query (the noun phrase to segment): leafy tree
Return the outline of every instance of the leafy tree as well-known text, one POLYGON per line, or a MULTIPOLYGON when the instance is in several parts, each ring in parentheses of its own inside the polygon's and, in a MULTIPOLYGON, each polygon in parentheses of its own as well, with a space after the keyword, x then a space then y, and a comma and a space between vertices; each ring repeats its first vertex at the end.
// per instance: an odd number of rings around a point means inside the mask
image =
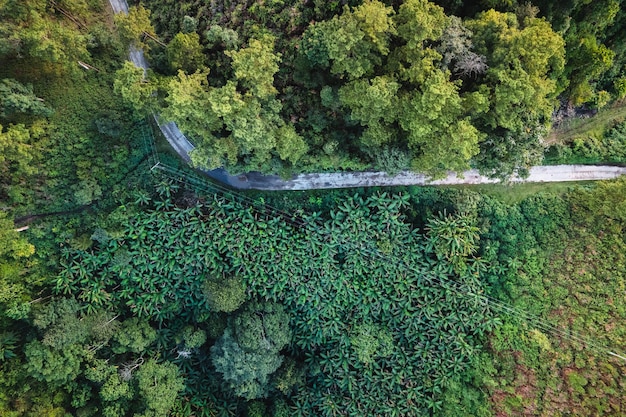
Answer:
POLYGON ((211 357, 214 365, 236 395, 249 399, 266 397, 269 389, 269 378, 281 365, 283 358, 279 353, 290 341, 291 335, 288 317, 281 305, 266 303, 262 304, 253 302, 246 305, 242 311, 232 320, 222 336, 211 349, 211 357))
POLYGON ((440 39, 447 25, 448 19, 442 8, 427 0, 406 0, 400 6, 397 15, 395 19, 397 27, 398 35, 406 44, 405 49, 412 52, 422 49, 425 41, 440 39))
POLYGON ((213 311, 230 313, 238 309, 244 302, 246 298, 246 290, 245 285, 242 280, 237 277, 227 277, 221 280, 207 279, 203 285, 203 291, 210 307, 213 311))
POLYGON ((24 352, 26 359, 25 369, 29 375, 39 381, 49 384, 53 387, 60 387, 73 380, 80 374, 80 367, 85 353, 80 346, 72 346, 59 350, 43 344, 39 340, 35 340, 25 345, 24 352))
POLYGON ((212 25, 204 34, 209 46, 213 46, 217 44, 221 44, 227 50, 236 50, 239 45, 239 37, 238 33, 234 30, 229 28, 225 28, 219 25, 212 25))
POLYGON ((127 14, 123 13, 119 13, 115 15, 115 21, 120 37, 125 44, 140 44, 145 47, 146 45, 141 43, 144 33, 154 35, 155 32, 150 19, 150 11, 142 6, 144 5, 140 5, 136 6, 130 6, 127 14))
POLYGON ((113 339, 114 343, 111 349, 114 353, 120 354, 128 352, 141 353, 145 351, 157 338, 157 332, 147 322, 134 317, 122 322, 118 331, 114 334, 113 339))
MULTIPOLYGON (((170 81, 168 88, 168 95, 165 100, 168 106, 163 113, 163 117, 169 120, 174 120, 178 122, 181 129, 190 136, 192 140, 202 140, 210 143, 213 136, 212 132, 221 129, 222 125, 217 114, 211 111, 211 107, 209 103, 208 84, 207 80, 208 74, 208 69, 203 72, 198 72, 188 75, 181 71, 178 72, 178 77, 170 81)), ((197 146, 201 147, 201 142, 197 146)))
POLYGON ((388 46, 390 37, 395 31, 393 22, 390 16, 394 11, 382 3, 376 0, 367 2, 351 10, 346 6, 341 16, 336 16, 329 20, 317 23, 309 27, 303 36, 301 46, 302 51, 312 64, 330 68, 331 73, 340 76, 346 75, 352 80, 372 73, 374 66, 381 63, 380 56, 388 54, 388 46))
POLYGON ((291 164, 295 166, 302 157, 308 152, 309 148, 303 137, 298 134, 292 125, 285 125, 278 128, 276 132, 276 150, 279 156, 282 160, 291 162, 291 164))
POLYGON ((31 256, 36 251, 33 245, 29 243, 27 239, 21 236, 19 232, 15 231, 15 226, 13 221, 5 211, 0 211, 0 259, 5 258, 9 258, 16 259, 31 256))
POLYGON ((237 51, 227 51, 224 53, 232 59, 232 67, 236 78, 241 86, 251 91, 253 97, 261 99, 266 99, 274 96, 277 92, 276 88, 273 86, 274 76, 279 69, 280 55, 273 52, 275 39, 268 34, 257 39, 252 39, 248 42, 248 46, 237 51))
POLYGON ((184 388, 183 378, 179 374, 178 368, 175 364, 166 362, 162 363, 158 363, 154 360, 150 359, 140 366, 136 374, 138 393, 143 403, 144 409, 140 416, 164 417, 168 416, 170 411, 174 405, 178 395, 184 388))
POLYGON ((113 85, 114 91, 122 97, 122 98, 135 113, 137 118, 144 117, 156 108, 156 100, 155 95, 157 88, 153 83, 146 79, 146 75, 143 69, 135 66, 132 62, 126 61, 122 67, 115 74, 115 79, 113 85))
POLYGON ((178 33, 168 44, 166 48, 166 55, 172 71, 176 71, 180 69, 189 74, 193 73, 202 68, 205 58, 200 43, 200 39, 197 33, 194 32, 190 33, 178 33))
POLYGON ((16 113, 22 113, 37 116, 47 116, 51 113, 51 109, 46 106, 43 100, 34 94, 31 85, 24 85, 13 79, 3 79, 0 83, 0 118, 7 118, 16 113))
MULTIPOLYGON (((339 90, 339 98, 342 104, 351 109, 351 117, 365 126, 373 126, 379 124, 390 124, 396 119, 397 105, 397 101, 396 97, 400 86, 392 77, 380 76, 369 80, 361 79, 350 82, 343 86, 339 90)), ((370 144, 375 147, 379 147, 383 143, 374 143, 370 144)))
POLYGON ((448 80, 447 74, 439 70, 435 70, 422 87, 422 93, 416 93, 401 97, 399 121, 402 128, 408 132, 408 143, 415 155, 412 164, 412 168, 419 171, 431 173, 436 176, 445 174, 447 168, 459 172, 468 168, 470 159, 479 152, 478 144, 481 137, 480 133, 471 123, 469 117, 463 118, 465 112, 462 101, 458 93, 458 85, 448 80))
POLYGON ((564 42, 561 36, 553 31, 546 20, 535 18, 528 18, 520 25, 516 16, 510 13, 502 13, 490 10, 465 23, 473 33, 473 44, 478 54, 486 55, 489 68, 485 74, 486 84, 489 88, 490 109, 478 117, 477 124, 483 125, 490 139, 482 143, 479 160, 483 169, 492 175, 507 177, 516 172, 524 174, 530 165, 539 162, 534 156, 542 154, 535 151, 541 147, 542 134, 549 127, 552 113, 556 103, 555 97, 560 91, 556 81, 564 69, 564 42))

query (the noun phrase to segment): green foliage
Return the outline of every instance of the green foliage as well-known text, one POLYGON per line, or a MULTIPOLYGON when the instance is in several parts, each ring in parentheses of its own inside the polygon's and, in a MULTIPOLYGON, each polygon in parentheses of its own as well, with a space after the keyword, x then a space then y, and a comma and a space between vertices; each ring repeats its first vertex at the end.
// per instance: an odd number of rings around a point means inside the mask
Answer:
POLYGON ((246 288, 244 282, 240 279, 236 277, 227 277, 222 279, 207 279, 203 285, 203 292, 207 299, 209 306, 213 311, 230 313, 238 309, 243 304, 246 299, 246 288))
POLYGON ((113 337, 114 344, 111 349, 114 353, 120 354, 128 352, 141 353, 145 351, 147 347, 153 343, 157 337, 157 332, 146 322, 134 317, 123 321, 113 337))
POLYGON ((237 51, 227 51, 226 55, 232 59, 232 67, 236 78, 242 87, 250 90, 253 96, 263 100, 273 96, 278 92, 273 85, 274 77, 279 68, 280 54, 273 53, 275 40, 272 36, 266 35, 256 39, 252 39, 248 42, 248 46, 237 51))
POLYGON ((409 198, 382 194, 364 200, 357 196, 344 200, 323 220, 311 214, 307 228, 296 228, 279 217, 264 217, 233 202, 215 197, 189 208, 171 208, 167 211, 142 212, 126 225, 128 232, 94 251, 68 254, 68 267, 59 275, 59 291, 92 293, 90 281, 103 282, 114 306, 127 306, 135 313, 165 322, 175 319, 201 323, 209 317, 205 298, 197 298, 206 276, 240 276, 252 296, 281 303, 248 303, 231 317, 220 339, 210 348, 211 360, 228 391, 244 398, 262 398, 276 391, 288 393, 301 412, 312 412, 303 404, 316 403, 315 413, 331 412, 335 402, 318 403, 330 391, 335 398, 351 397, 350 408, 380 413, 380 407, 420 407, 438 407, 439 393, 452 376, 465 370, 481 336, 493 324, 490 311, 475 311, 472 300, 455 290, 458 281, 479 293, 478 263, 469 257, 464 273, 458 274, 448 260, 433 261, 426 248, 426 241, 415 232, 402 213, 409 198), (307 386, 300 386, 302 379, 280 352, 290 341, 298 356, 306 358, 307 386), (153 284, 145 278, 150 268, 160 271, 153 284), (126 253, 124 263, 111 262, 119 252, 126 253), (409 395, 416 396, 413 406, 400 402, 409 395), (194 251, 179 249, 178 242, 183 240, 194 251), (366 399, 359 394, 368 386, 373 387, 366 399), (89 265, 83 277, 78 265, 89 265))
POLYGON ((35 250, 34 246, 27 241, 28 240, 19 234, 15 229, 14 223, 12 219, 7 217, 7 213, 0 210, 0 259, 5 258, 11 258, 15 259, 20 258, 27 257, 33 254, 35 250))
POLYGON ((324 67, 330 66, 331 73, 337 75, 346 75, 351 79, 359 78, 365 75, 371 75, 375 64, 380 63, 380 54, 384 55, 388 54, 388 45, 390 36, 394 31, 394 24, 390 17, 394 10, 375 0, 366 2, 352 10, 346 7, 341 15, 327 21, 317 23, 309 27, 302 38, 301 49, 311 63, 324 67))
POLYGON ((490 10, 482 13, 475 19, 466 23, 473 33, 472 39, 477 52, 486 56, 489 67, 485 75, 490 96, 490 109, 479 117, 479 124, 484 125, 489 136, 481 147, 481 154, 478 159, 483 170, 493 175, 505 177, 517 172, 523 175, 529 167, 541 161, 543 152, 541 142, 547 131, 555 104, 554 98, 560 92, 556 80, 563 71, 565 50, 563 38, 553 31, 547 21, 537 18, 528 18, 520 25, 515 15, 490 10))
POLYGON ((143 416, 166 417, 173 406, 177 396, 184 388, 183 378, 179 375, 178 368, 173 363, 158 363, 153 360, 149 360, 140 366, 136 374, 138 390, 141 398, 145 407, 144 411, 139 415, 143 416))
POLYGON ((356 327, 350 340, 351 347, 353 348, 357 357, 363 364, 368 365, 375 358, 384 358, 391 354, 393 350, 393 341, 391 333, 374 325, 363 324, 356 327))
POLYGON ((75 379, 80 374, 80 367, 84 353, 80 348, 74 346, 60 350, 47 346, 36 340, 25 345, 24 352, 27 363, 25 369, 28 374, 37 380, 46 383, 55 388, 63 385, 75 379))
POLYGON ((470 122, 469 118, 460 118, 464 113, 461 99, 458 93, 458 86, 448 80, 448 75, 441 71, 436 71, 424 81, 422 88, 422 93, 403 97, 401 104, 400 124, 408 133, 408 145, 416 154, 412 162, 412 168, 418 171, 428 172, 437 176, 443 176, 449 168, 459 173, 469 168, 469 159, 479 153, 478 144, 481 137, 480 133, 470 122))
POLYGON ((183 70, 185 73, 190 74, 195 72, 203 67, 204 59, 204 55, 200 43, 200 39, 197 33, 194 32, 190 33, 178 33, 168 44, 166 48, 166 56, 172 71, 183 70))
POLYGON ((154 84, 145 79, 145 74, 143 69, 135 66, 132 62, 126 61, 123 66, 116 72, 113 86, 114 92, 120 95, 124 101, 135 113, 137 118, 147 116, 156 106, 154 95, 156 91, 154 84))
POLYGON ((3 79, 0 83, 0 118, 7 118, 17 113, 26 114, 36 116, 48 116, 52 111, 44 103, 43 99, 36 96, 33 92, 32 85, 24 85, 13 79, 3 79))
POLYGON ((467 258, 475 254, 478 249, 479 233, 480 228, 476 226, 476 220, 467 214, 446 215, 445 213, 437 217, 433 217, 428 220, 426 227, 428 238, 428 248, 434 252, 438 259, 445 259, 457 268, 463 270, 466 266, 466 262, 467 258))
POLYGON ((121 13, 115 15, 115 21, 119 35, 122 40, 126 45, 135 44, 139 44, 143 47, 147 46, 142 42, 144 33, 154 34, 154 29, 151 23, 150 18, 151 14, 149 10, 143 7, 143 5, 129 7, 127 14, 121 13))
POLYGON ((279 353, 291 340, 291 331, 289 327, 289 319, 282 306, 268 303, 262 304, 253 302, 245 306, 234 318, 221 337, 211 349, 211 357, 216 370, 222 374, 224 379, 235 394, 249 400, 267 396, 269 388, 269 376, 277 370, 283 361, 283 357, 279 353))

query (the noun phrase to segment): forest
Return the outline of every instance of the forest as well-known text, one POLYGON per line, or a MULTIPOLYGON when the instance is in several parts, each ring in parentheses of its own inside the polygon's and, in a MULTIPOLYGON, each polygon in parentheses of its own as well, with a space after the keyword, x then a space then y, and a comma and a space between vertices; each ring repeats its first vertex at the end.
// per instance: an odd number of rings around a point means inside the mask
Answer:
POLYGON ((626 179, 592 183, 442 187, 409 187, 239 193, 210 181, 192 168, 222 166, 234 173, 255 170, 289 175, 300 172, 377 169, 393 173, 407 168, 436 176, 473 167, 504 180, 539 163, 624 163, 626 156, 626 84, 622 32, 625 16, 621 0, 550 2, 427 0, 361 1, 229 0, 221 2, 147 0, 131 5, 128 15, 114 15, 108 3, 100 0, 0 0, 0 415, 9 417, 392 416, 621 416, 625 414, 626 368, 626 179), (196 145, 191 167, 182 162, 160 137, 151 114, 176 122, 196 145), (151 65, 146 74, 127 61, 130 45, 143 49, 151 65), (157 160, 178 169, 169 172, 152 168, 157 160))
POLYGON ((153 71, 146 79, 130 65, 118 74, 118 87, 128 104, 143 113, 158 109, 165 120, 175 120, 196 147, 192 156, 195 167, 212 168, 224 166, 233 173, 256 171, 278 173, 285 176, 300 172, 375 169, 393 173, 407 168, 437 177, 475 167, 491 177, 507 178, 514 174, 524 176, 530 166, 540 164, 549 146, 549 129, 573 114, 591 114, 621 103, 626 95, 623 43, 617 39, 625 19, 619 0, 573 1, 558 7, 549 2, 486 1, 478 2, 381 1, 303 2, 268 1, 180 2, 149 0, 132 8, 124 23, 125 32, 144 48, 153 71))

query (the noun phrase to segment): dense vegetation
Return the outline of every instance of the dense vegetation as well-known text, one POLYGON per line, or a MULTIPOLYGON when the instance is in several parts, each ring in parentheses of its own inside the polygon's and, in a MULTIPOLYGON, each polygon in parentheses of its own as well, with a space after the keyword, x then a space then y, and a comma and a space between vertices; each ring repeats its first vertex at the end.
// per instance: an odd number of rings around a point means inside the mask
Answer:
POLYGON ((560 108, 556 121, 575 113, 576 106, 598 109, 625 96, 623 48, 617 38, 625 16, 618 1, 570 2, 561 7, 548 2, 441 2, 441 6, 427 0, 344 2, 278 2, 233 1, 222 4, 150 0, 130 13, 136 32, 156 33, 165 43, 161 45, 144 36, 143 47, 149 50, 154 73, 146 84, 138 71, 130 78, 126 69, 121 75, 128 100, 140 110, 161 108, 164 118, 176 121, 197 147, 192 159, 197 167, 226 166, 230 171, 254 170, 285 173, 304 171, 375 168, 392 172, 408 168, 439 176, 448 170, 463 171, 473 164, 487 174, 504 177, 517 173, 524 175, 528 167, 541 162, 554 111, 560 108), (159 92, 160 99, 140 100, 141 92, 159 92))
MULTIPOLYGON (((538 194, 510 204, 467 189, 423 188, 242 195, 203 189, 151 172, 150 126, 137 122, 156 108, 205 140, 194 160, 226 161, 233 170, 256 167, 269 170, 363 168, 372 163, 389 170, 411 166, 433 172, 475 164, 504 176, 542 155, 538 134, 548 127, 557 95, 573 104, 601 105, 608 95, 619 99, 622 56, 617 36, 623 17, 619 2, 575 2, 518 7, 514 2, 440 2, 443 9, 425 1, 338 3, 318 1, 288 5, 280 1, 204 3, 150 1, 125 17, 114 18, 97 0, 0 0, 0 355, 0 416, 369 416, 624 415, 626 363, 608 351, 623 355, 626 342, 625 270, 626 180, 619 180, 553 194, 538 194), (155 71, 143 82, 143 72, 122 62, 129 43, 142 41, 155 71), (526 47, 542 40, 547 47, 524 54, 526 47), (428 139, 453 133, 445 144, 428 139), (515 84, 518 75, 531 83, 515 84)), ((623 119, 611 116, 607 124, 552 149, 552 160, 623 161, 626 137, 623 119)))

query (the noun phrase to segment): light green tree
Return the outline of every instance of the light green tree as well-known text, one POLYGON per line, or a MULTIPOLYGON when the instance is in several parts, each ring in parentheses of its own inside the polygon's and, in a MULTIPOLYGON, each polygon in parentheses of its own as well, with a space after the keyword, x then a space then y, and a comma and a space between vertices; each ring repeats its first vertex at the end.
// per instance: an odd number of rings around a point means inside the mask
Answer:
POLYGON ((132 62, 126 61, 122 67, 115 74, 115 78, 113 86, 115 92, 121 96, 124 101, 133 109, 137 118, 142 118, 149 114, 156 109, 156 95, 157 88, 155 84, 147 79, 143 69, 135 66, 132 62))
POLYGON ((464 117, 465 113, 458 91, 458 85, 450 81, 447 74, 440 70, 435 69, 422 87, 422 92, 407 94, 401 98, 401 108, 399 118, 400 125, 408 134, 408 144, 414 155, 412 165, 413 169, 437 176, 444 175, 448 169, 460 172, 468 169, 470 159, 479 152, 478 144, 481 137, 480 133, 471 123, 468 117, 464 117))
POLYGON ((355 79, 372 73, 375 66, 382 62, 381 56, 388 54, 390 37, 395 33, 394 23, 391 17, 394 9, 386 6, 381 2, 375 0, 366 2, 351 11, 346 5, 342 14, 327 21, 319 22, 309 27, 303 36, 301 46, 302 51, 312 64, 324 67, 330 66, 331 73, 341 76, 347 75, 349 79, 355 79))
POLYGON ((138 391, 139 398, 142 402, 145 410, 138 416, 153 417, 166 417, 173 406, 179 393, 185 388, 184 383, 176 365, 168 362, 158 363, 154 360, 150 359, 140 366, 135 375, 138 391))
POLYGON ((140 45, 145 48, 148 48, 142 41, 144 33, 154 35, 155 31, 150 20, 150 11, 141 5, 129 7, 127 14, 123 13, 119 13, 115 15, 115 21, 121 40, 127 44, 135 44, 140 45))
POLYGON ((232 66, 236 78, 241 86, 250 91, 255 98, 262 99, 273 97, 277 92, 276 88, 273 86, 274 76, 279 69, 280 55, 274 52, 274 37, 270 35, 266 35, 256 39, 250 39, 248 46, 237 51, 232 50, 224 52, 232 59, 232 66))
POLYGON ((489 10, 466 22, 466 26, 473 32, 473 45, 478 54, 486 55, 489 68, 485 74, 485 85, 489 89, 490 105, 489 111, 482 113, 476 120, 489 135, 489 140, 483 142, 478 160, 486 173, 503 177, 509 176, 516 172, 523 174, 530 165, 540 162, 542 133, 547 131, 550 125, 551 115, 557 103, 556 96, 560 91, 557 81, 564 69, 564 42, 561 36, 553 31, 547 21, 538 18, 526 17, 522 25, 514 14, 489 10))
POLYGON ((198 33, 192 32, 190 33, 178 33, 168 44, 166 48, 166 54, 170 67, 173 71, 182 70, 188 74, 193 73, 202 68, 205 59, 198 33))
POLYGON ((245 285, 239 277, 226 277, 222 279, 207 279, 203 285, 203 292, 212 311, 229 313, 238 309, 244 302, 246 298, 246 290, 245 285))
POLYGON ((145 321, 135 317, 133 317, 122 322, 120 327, 113 336, 113 343, 111 349, 114 353, 120 354, 128 352, 141 353, 151 344, 157 339, 157 332, 145 321))

